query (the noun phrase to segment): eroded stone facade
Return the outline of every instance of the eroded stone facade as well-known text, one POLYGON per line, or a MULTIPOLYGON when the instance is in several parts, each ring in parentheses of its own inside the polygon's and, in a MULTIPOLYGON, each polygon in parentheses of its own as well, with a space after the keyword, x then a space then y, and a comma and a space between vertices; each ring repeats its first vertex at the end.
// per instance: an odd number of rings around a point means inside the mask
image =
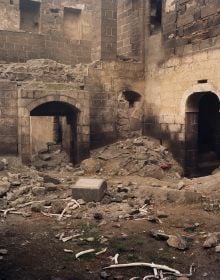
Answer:
MULTIPOLYGON (((72 104, 80 113, 77 126, 77 145, 81 146, 82 156, 78 156, 78 160, 89 155, 89 149, 103 145, 122 137, 128 137, 142 133, 156 137, 173 151, 179 161, 185 166, 191 166, 187 172, 192 173, 198 166, 202 140, 197 140, 203 133, 199 123, 204 117, 200 111, 200 100, 205 95, 215 94, 219 98, 220 84, 220 76, 218 68, 220 39, 220 2, 216 0, 79 0, 66 1, 58 0, 43 1, 16 0, 10 1, 0 0, 1 11, 0 36, 0 59, 2 63, 0 67, 1 121, 1 151, 14 154, 19 153, 25 158, 29 156, 30 148, 28 143, 30 103, 40 105, 40 100, 45 103, 58 101, 72 104), (34 59, 44 59, 44 62, 33 64, 34 59), (194 119, 195 125, 193 135, 191 124, 194 119), (198 98, 189 99, 196 93, 198 98), (22 122, 23 114, 26 119, 22 122)), ((217 161, 219 156, 219 131, 214 127, 213 145, 217 161)), ((218 124, 218 115, 214 121, 218 124)))

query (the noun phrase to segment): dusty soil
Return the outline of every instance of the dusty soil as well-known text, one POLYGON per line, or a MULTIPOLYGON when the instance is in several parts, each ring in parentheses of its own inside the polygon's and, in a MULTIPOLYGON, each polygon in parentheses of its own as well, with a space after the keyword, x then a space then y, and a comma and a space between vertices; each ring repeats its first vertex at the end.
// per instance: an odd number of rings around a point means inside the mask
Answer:
MULTIPOLYGON (((75 167, 62 163, 54 170, 33 169, 22 166, 17 159, 0 161, 2 169, 0 173, 0 280, 96 280, 100 279, 119 280, 127 280, 133 277, 143 277, 152 273, 151 269, 136 268, 107 270, 102 269, 114 263, 110 258, 119 253, 119 263, 146 262, 169 266, 187 275, 191 265, 195 265, 196 270, 190 280, 220 280, 220 254, 215 251, 216 245, 220 245, 220 241, 207 250, 202 245, 210 234, 220 231, 220 173, 218 169, 214 175, 202 178, 190 179, 181 177, 181 170, 168 151, 158 144, 145 137, 132 140, 128 140, 105 147, 94 152, 91 159, 84 161, 81 166, 75 167), (81 200, 80 207, 72 201, 71 188, 78 178, 86 176, 92 178, 103 178, 107 180, 108 190, 101 203, 86 203, 81 200), (184 251, 169 246, 166 241, 157 240, 149 233, 153 230, 161 230, 168 235, 187 240, 188 248, 184 251), (94 248, 95 252, 76 259, 75 253, 94 248), (59 220, 60 214, 69 203, 73 203, 73 208, 67 210, 64 216, 59 220), (75 236, 64 243, 63 238, 71 236, 75 236), (107 250, 98 256, 94 254, 103 250, 107 250), (14 208, 5 214, 3 210, 14 208), (2 249, 7 250, 5 255, 2 249)), ((176 277, 170 277, 165 280, 176 280, 176 277)))
MULTIPOLYGON (((67 279, 92 279, 100 279, 100 272, 102 268, 111 264, 109 257, 119 253, 119 257, 120 263, 135 262, 139 261, 148 262, 153 262, 168 265, 184 273, 188 273, 190 265, 194 263, 196 267, 196 272, 191 279, 198 280, 204 279, 217 280, 220 278, 220 255, 214 252, 214 249, 203 249, 202 244, 204 240, 204 233, 220 231, 219 217, 219 213, 209 213, 202 210, 200 204, 188 206, 164 204, 157 208, 164 211, 168 214, 168 218, 164 219, 162 224, 154 224, 145 220, 133 220, 116 222, 111 221, 101 226, 93 220, 80 219, 76 220, 69 219, 61 222, 59 222, 52 218, 42 217, 41 214, 36 214, 30 218, 26 218, 12 216, 8 216, 6 220, 2 220, 0 227, 0 248, 6 248, 8 253, 0 263, 0 280, 30 280, 40 279, 44 280, 67 279), (193 240, 190 246, 189 250, 183 252, 169 247, 164 241, 158 241, 149 236, 150 229, 162 229, 170 234, 175 234, 179 233, 184 235, 191 236, 193 240), (80 232, 84 231, 84 237, 94 237, 94 241, 90 242, 82 241, 69 241, 64 243, 56 238, 57 233, 68 232, 73 229, 80 232), (70 249, 75 253, 86 249, 95 248, 99 250, 104 247, 108 247, 107 252, 99 256, 89 255, 76 261, 74 254, 65 253, 63 249, 70 249), (185 232, 183 229, 196 223, 200 224, 195 232, 185 232), (102 245, 97 241, 100 236, 107 236, 108 242, 102 245)), ((130 279, 130 277, 146 275, 146 269, 124 269, 119 271, 119 270, 109 271, 110 279, 130 279)))

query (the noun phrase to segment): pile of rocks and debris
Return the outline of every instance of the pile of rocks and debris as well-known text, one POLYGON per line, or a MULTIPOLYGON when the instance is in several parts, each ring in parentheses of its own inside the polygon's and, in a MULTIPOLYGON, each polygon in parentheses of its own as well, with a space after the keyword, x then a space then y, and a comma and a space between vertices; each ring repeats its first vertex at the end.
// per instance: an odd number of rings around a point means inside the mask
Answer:
POLYGON ((62 83, 63 82, 72 82, 76 83, 80 86, 80 85, 84 85, 84 77, 88 75, 88 65, 77 64, 76 66, 65 65, 49 59, 36 59, 30 60, 24 63, 20 63, 0 64, 0 79, 7 79, 11 81, 41 81, 54 82, 54 81, 62 83))
POLYGON ((82 162, 81 167, 85 172, 87 174, 92 174, 97 173, 102 175, 119 176, 138 175, 144 177, 153 177, 159 179, 167 177, 181 177, 182 173, 182 169, 172 156, 168 149, 161 145, 155 140, 148 137, 138 137, 138 138, 123 140, 96 150, 91 153, 91 158, 82 162))
POLYGON ((37 155, 33 156, 32 162, 32 166, 41 171, 46 170, 51 170, 55 169, 60 172, 60 168, 62 168, 68 165, 72 165, 69 162, 69 158, 67 154, 63 149, 62 151, 62 146, 53 142, 48 142, 47 144, 47 148, 39 150, 37 155))

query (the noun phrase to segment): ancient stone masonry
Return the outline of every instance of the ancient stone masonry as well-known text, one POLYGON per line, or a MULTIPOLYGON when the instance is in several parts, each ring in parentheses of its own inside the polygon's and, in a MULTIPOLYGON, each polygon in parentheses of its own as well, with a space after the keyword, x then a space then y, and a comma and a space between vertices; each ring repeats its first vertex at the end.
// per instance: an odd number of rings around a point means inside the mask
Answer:
POLYGON ((166 51, 170 54, 182 55, 187 53, 201 50, 213 47, 219 46, 219 40, 220 30, 219 26, 220 20, 220 2, 216 0, 210 1, 184 0, 182 1, 166 1, 164 16, 163 36, 164 38, 166 51))
POLYGON ((145 25, 144 24, 145 5, 145 1, 133 0, 125 0, 127 1, 121 0, 123 1, 118 1, 118 42, 117 40, 118 56, 125 59, 134 58, 138 59, 143 56, 144 40, 145 25))
MULTIPOLYGON (((219 49, 220 3, 216 0, 110 0, 70 0, 64 1, 51 0, 33 1, 27 0, 0 1, 0 49, 1 137, 0 141, 2 153, 21 154, 26 160, 39 145, 33 142, 40 134, 31 128, 43 117, 46 127, 55 122, 53 117, 64 126, 56 139, 61 139, 61 134, 65 135, 63 142, 68 151, 73 147, 76 162, 89 155, 89 150, 112 142, 119 138, 125 138, 143 133, 157 138, 163 144, 171 148, 178 161, 185 165, 191 166, 187 172, 192 173, 199 168, 199 161, 206 165, 207 160, 217 164, 219 152, 219 130, 208 123, 217 123, 218 119, 215 96, 219 96, 220 80, 218 67, 219 49), (210 115, 205 126, 213 134, 210 141, 205 138, 206 131, 200 128, 206 117, 210 115), (209 114, 203 104, 209 104, 217 115, 209 114), (190 123, 196 123, 195 134, 190 123)), ((50 143, 53 128, 49 127, 47 137, 50 143)))
MULTIPOLYGON (((170 146, 176 156, 188 169, 187 173, 193 173, 208 162, 208 158, 207 153, 212 154, 212 163, 216 162, 216 155, 219 154, 218 133, 217 128, 209 128, 214 132, 213 140, 213 144, 208 144, 209 140, 205 140, 205 133, 201 127, 212 126, 213 120, 210 119, 210 125, 204 122, 204 117, 202 111, 202 97, 206 92, 207 96, 205 98, 209 99, 212 93, 219 96, 219 85, 220 79, 218 66, 219 54, 219 35, 220 15, 219 11, 220 5, 219 1, 177 1, 172 1, 166 0, 163 7, 161 32, 149 35, 146 46, 147 50, 146 57, 146 95, 144 129, 146 134, 150 134, 161 139, 161 142, 170 146), (190 97, 195 93, 198 93, 195 103, 193 108, 189 108, 190 97), (206 142, 209 147, 205 152, 201 142, 206 142)), ((214 122, 218 122, 218 116, 216 115, 214 122)), ((214 105, 209 104, 210 108, 214 105)))

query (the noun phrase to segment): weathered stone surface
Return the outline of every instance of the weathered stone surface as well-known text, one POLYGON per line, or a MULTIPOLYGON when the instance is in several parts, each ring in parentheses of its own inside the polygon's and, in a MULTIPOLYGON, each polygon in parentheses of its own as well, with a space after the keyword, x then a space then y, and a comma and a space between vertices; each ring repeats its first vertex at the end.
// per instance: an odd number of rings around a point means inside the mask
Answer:
POLYGON ((98 160, 91 158, 89 159, 84 160, 81 164, 81 167, 85 172, 90 173, 95 173, 99 171, 101 167, 101 166, 98 160))
POLYGON ((0 198, 2 198, 10 189, 10 185, 11 187, 10 183, 4 182, 0 182, 0 198))
POLYGON ((151 230, 150 233, 151 236, 158 240, 165 240, 165 241, 169 239, 170 236, 164 232, 163 231, 155 230, 151 230))
POLYGON ((72 188, 72 195, 74 199, 82 199, 88 202, 91 201, 96 201, 94 202, 101 201, 107 189, 107 182, 106 184, 105 180, 99 179, 93 179, 87 178, 89 179, 79 179, 76 183, 72 188))
POLYGON ((52 203, 52 212, 56 214, 60 214, 63 210, 65 208, 65 204, 62 202, 64 201, 58 200, 54 201, 52 203))
POLYGON ((36 212, 37 213, 42 211, 43 210, 43 206, 42 203, 33 203, 31 206, 31 210, 32 212, 36 212))
POLYGON ((205 241, 203 245, 204 248, 211 248, 217 246, 219 241, 220 241, 220 233, 213 233, 209 235, 205 241))
POLYGON ((58 186, 53 183, 45 183, 44 186, 46 192, 50 192, 55 191, 58 189, 58 186))
POLYGON ((215 251, 216 253, 220 253, 220 245, 219 245, 215 247, 215 251))
POLYGON ((185 238, 183 238, 180 236, 172 236, 174 235, 168 237, 170 238, 167 240, 167 244, 171 247, 181 250, 185 250, 189 248, 189 245, 185 238))
POLYGON ((43 187, 33 187, 32 190, 33 195, 38 196, 46 194, 45 193, 45 188, 43 187))

